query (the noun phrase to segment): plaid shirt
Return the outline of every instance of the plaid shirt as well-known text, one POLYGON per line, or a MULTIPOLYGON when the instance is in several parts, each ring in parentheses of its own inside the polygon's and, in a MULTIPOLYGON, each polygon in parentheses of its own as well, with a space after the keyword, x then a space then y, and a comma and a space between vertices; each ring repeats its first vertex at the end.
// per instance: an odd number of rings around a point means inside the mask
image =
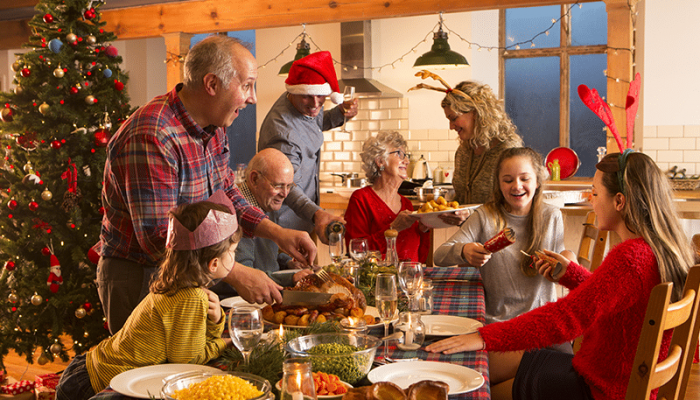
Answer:
POLYGON ((181 83, 169 93, 156 97, 138 110, 121 126, 108 145, 108 155, 105 167, 102 200, 105 211, 101 232, 101 256, 122 258, 147 265, 156 266, 164 254, 169 210, 177 205, 205 200, 217 190, 224 190, 231 199, 236 209, 243 232, 251 237, 255 228, 266 216, 258 209, 249 205, 234 184, 234 173, 229 167, 230 152, 227 137, 222 127, 208 133, 192 119, 177 94, 182 87, 181 83))

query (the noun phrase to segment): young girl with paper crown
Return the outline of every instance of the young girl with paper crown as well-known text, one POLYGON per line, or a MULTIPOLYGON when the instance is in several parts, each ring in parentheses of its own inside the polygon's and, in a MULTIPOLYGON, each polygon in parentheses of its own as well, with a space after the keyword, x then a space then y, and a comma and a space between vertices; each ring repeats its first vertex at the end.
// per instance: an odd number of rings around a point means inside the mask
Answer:
MULTIPOLYGON (((498 368, 490 368, 493 398, 540 399, 625 399, 626 392, 647 306, 652 288, 662 282, 673 282, 673 302, 680 299, 689 268, 693 265, 692 249, 673 206, 672 191, 666 177, 649 156, 631 151, 634 118, 639 90, 639 74, 631 84, 627 105, 627 148, 623 147, 622 141, 614 125, 609 107, 595 91, 581 85, 579 91, 580 98, 606 123, 617 140, 621 153, 608 154, 596 166, 597 170, 593 179, 592 206, 596 214, 598 228, 615 232, 623 241, 610 251, 594 273, 556 253, 545 251, 547 255, 555 258, 563 267, 561 273, 551 276, 552 267, 540 260, 536 263, 539 273, 569 288, 567 296, 508 321, 485 326, 476 333, 452 337, 429 345, 427 351, 449 353, 485 349, 499 357, 498 368), (574 355, 553 352, 543 348, 552 344, 573 340, 583 334, 581 349, 574 355)), ((671 336, 667 330, 661 348, 660 359, 666 358, 671 336)), ((657 398, 655 390, 650 398, 657 398)))
MULTIPOLYGON (((542 190, 547 174, 540 155, 530 148, 516 147, 504 150, 496 165, 493 193, 494 200, 478 208, 451 238, 439 247, 434 254, 434 263, 439 266, 462 265, 479 269, 483 281, 486 304, 486 322, 490 323, 507 320, 557 299, 556 285, 538 274, 531 259, 523 255, 521 251, 531 254, 540 249, 548 249, 558 252, 564 251, 563 236, 564 232, 562 215, 559 209, 543 202, 542 190), (494 237, 506 228, 511 229, 515 237, 514 243, 498 251, 485 245, 490 238, 494 237)), ((574 258, 573 252, 565 251, 569 257, 574 258)), ((562 350, 570 351, 570 347, 562 350)))
POLYGON ((221 338, 225 323, 225 316, 219 304, 218 296, 205 288, 227 275, 234 266, 234 253, 241 235, 233 205, 223 191, 218 191, 206 201, 181 205, 171 210, 166 243, 166 254, 157 274, 150 284, 150 292, 131 314, 123 327, 113 336, 103 341, 85 354, 76 356, 64 372, 57 387, 56 400, 73 400, 88 399, 108 386, 112 378, 125 371, 145 366, 167 363, 203 364, 216 357, 232 342, 221 338))

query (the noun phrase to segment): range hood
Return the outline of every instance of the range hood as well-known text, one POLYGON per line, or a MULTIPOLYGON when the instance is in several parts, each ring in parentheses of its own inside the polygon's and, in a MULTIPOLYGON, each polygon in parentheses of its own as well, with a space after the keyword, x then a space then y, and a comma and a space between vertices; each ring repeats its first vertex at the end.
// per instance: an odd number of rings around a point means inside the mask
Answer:
POLYGON ((372 51, 371 42, 371 21, 359 21, 357 22, 345 22, 341 23, 341 58, 342 65, 339 83, 341 94, 345 86, 354 86, 357 97, 375 97, 398 98, 403 97, 403 94, 373 79, 372 80, 371 60, 372 51), (349 66, 358 66, 357 70, 349 66))

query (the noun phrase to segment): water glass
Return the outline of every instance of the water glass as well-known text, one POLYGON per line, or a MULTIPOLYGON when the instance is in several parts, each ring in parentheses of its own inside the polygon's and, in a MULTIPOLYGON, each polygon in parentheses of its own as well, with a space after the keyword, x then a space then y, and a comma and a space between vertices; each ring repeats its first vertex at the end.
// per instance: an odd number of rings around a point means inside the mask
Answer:
POLYGON ((344 263, 342 271, 342 276, 352 283, 356 287, 358 287, 359 269, 359 265, 353 261, 349 261, 344 263))
POLYGON ((343 235, 338 233, 333 232, 329 235, 328 239, 329 251, 329 255, 331 259, 336 266, 340 266, 340 263, 345 253, 345 246, 343 235))
POLYGON ((252 306, 232 307, 229 313, 229 333, 234 344, 238 350, 242 353, 244 360, 244 365, 248 365, 251 352, 257 345, 261 338, 263 331, 263 325, 262 312, 258 307, 252 306))
POLYGON ((409 310, 416 311, 417 307, 415 303, 416 294, 422 286, 423 272, 422 264, 418 262, 405 261, 400 263, 397 273, 400 288, 404 291, 408 298, 408 302, 409 310))
POLYGON ((417 296, 417 304, 418 310, 416 311, 420 314, 431 314, 433 310, 433 289, 432 280, 423 278, 422 286, 417 296))
POLYGON ((355 261, 362 264, 367 257, 368 255, 368 243, 367 239, 363 238, 355 238, 350 240, 349 245, 349 251, 350 255, 355 261))

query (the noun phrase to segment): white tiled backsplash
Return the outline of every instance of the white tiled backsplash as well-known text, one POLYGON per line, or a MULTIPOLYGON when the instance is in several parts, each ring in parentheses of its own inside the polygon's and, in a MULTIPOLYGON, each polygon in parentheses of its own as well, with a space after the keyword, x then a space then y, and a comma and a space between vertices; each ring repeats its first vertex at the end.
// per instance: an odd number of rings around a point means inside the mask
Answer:
POLYGON ((689 125, 685 126, 645 126, 643 132, 643 151, 656 161, 657 165, 664 171, 676 166, 680 169, 686 168, 686 175, 700 174, 700 126, 696 125, 689 125))
MULTIPOLYGON (((346 123, 346 129, 352 133, 341 132, 339 128, 324 132, 324 143, 321 155, 320 176, 321 186, 341 186, 341 179, 329 174, 340 172, 356 172, 361 177, 365 177, 360 156, 362 145, 368 137, 375 136, 381 131, 399 131, 406 140, 413 160, 418 160, 422 154, 429 163, 432 170, 439 166, 443 168, 452 168, 454 164, 454 154, 458 145, 457 135, 448 129, 410 130, 408 126, 408 98, 359 98, 359 115, 346 123)), ((329 103, 326 103, 326 110, 333 106, 329 103)), ((445 119, 445 127, 449 123, 445 119)), ((413 172, 409 171, 409 178, 413 172)))

